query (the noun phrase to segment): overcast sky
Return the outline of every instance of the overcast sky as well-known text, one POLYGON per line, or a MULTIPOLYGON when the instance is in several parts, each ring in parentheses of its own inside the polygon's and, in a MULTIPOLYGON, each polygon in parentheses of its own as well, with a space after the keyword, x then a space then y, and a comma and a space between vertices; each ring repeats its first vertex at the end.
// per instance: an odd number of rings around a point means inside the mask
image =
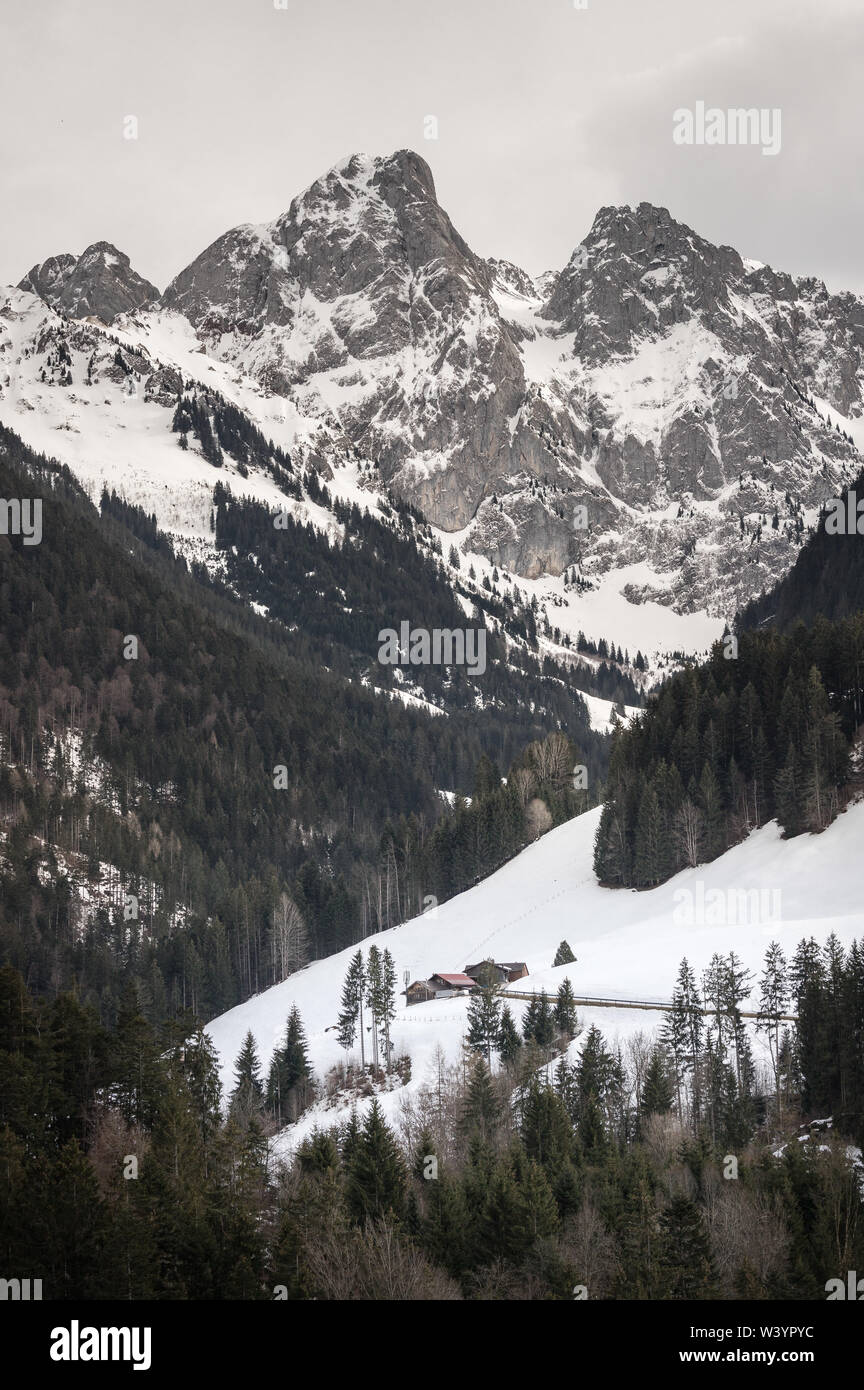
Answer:
POLYGON ((38 260, 103 239, 113 242, 160 288, 230 225, 273 219, 308 184, 349 152, 415 148, 431 163, 440 201, 475 252, 513 259, 534 273, 563 265, 603 204, 654 201, 710 239, 797 274, 820 274, 832 288, 864 290, 861 73, 864 59, 864 4, 857 0, 588 0, 585 10, 566 0, 80 0, 0 1, 3 57, 0 91, 0 282, 16 281, 38 260), (676 145, 672 138, 674 110, 708 106, 781 109, 781 152, 764 156, 758 147, 676 145), (124 120, 137 118, 138 139, 124 139, 124 120), (438 139, 425 139, 430 115, 437 119, 438 139))

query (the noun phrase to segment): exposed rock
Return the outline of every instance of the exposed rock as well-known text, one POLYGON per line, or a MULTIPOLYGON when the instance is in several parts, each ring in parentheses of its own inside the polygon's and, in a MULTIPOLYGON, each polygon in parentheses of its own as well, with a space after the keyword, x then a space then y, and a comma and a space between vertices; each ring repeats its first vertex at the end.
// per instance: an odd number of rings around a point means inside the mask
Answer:
POLYGON ((154 302, 159 296, 159 290, 135 272, 130 265, 129 258, 108 242, 99 242, 89 246, 79 258, 67 254, 50 258, 41 265, 34 266, 19 284, 19 288, 33 291, 54 309, 70 318, 95 317, 110 325, 118 315, 154 302))
MULTIPOLYGON (((287 397, 307 423, 296 457, 324 473, 346 451, 376 464, 375 476, 445 530, 471 529, 467 544, 518 575, 556 573, 577 564, 586 582, 615 566, 648 564, 655 573, 631 591, 677 607, 729 612, 790 565, 815 508, 857 473, 863 461, 830 412, 852 420, 864 409, 864 300, 747 261, 730 247, 715 246, 652 204, 602 208, 563 270, 533 278, 509 261, 476 256, 439 205, 430 168, 417 154, 404 150, 384 159, 355 154, 318 180, 272 223, 235 228, 218 239, 167 287, 160 306, 187 316, 208 352, 254 377, 266 391, 287 397)), ((25 283, 71 317, 95 313, 107 321, 156 293, 102 242, 78 260, 63 256, 34 269, 25 283)), ((175 378, 159 370, 147 381, 147 397, 168 405, 176 394, 175 378)))

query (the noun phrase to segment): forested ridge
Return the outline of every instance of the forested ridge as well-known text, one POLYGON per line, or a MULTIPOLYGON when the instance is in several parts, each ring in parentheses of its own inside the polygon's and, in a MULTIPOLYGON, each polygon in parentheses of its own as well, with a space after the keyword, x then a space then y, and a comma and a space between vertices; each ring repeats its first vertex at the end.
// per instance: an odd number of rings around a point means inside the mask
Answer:
MULTIPOLYGON (((854 531, 835 534, 825 528, 830 512, 823 507, 813 534, 808 537, 789 573, 768 592, 745 607, 737 621, 740 628, 752 628, 768 623, 785 630, 800 621, 810 624, 818 617, 837 619, 864 611, 864 548, 861 535, 854 531)), ((850 487, 837 495, 844 499, 844 512, 851 493, 853 500, 853 516, 858 502, 864 499, 864 471, 850 487)))
POLYGON ((647 711, 614 735, 605 802, 597 837, 594 866, 602 883, 647 888, 663 881, 682 868, 713 860, 753 829, 776 817, 787 835, 823 830, 837 814, 848 794, 851 746, 861 719, 864 615, 858 614, 833 623, 819 617, 809 629, 802 622, 785 634, 771 629, 742 632, 739 638, 716 643, 708 661, 676 673, 648 703, 647 711))
POLYGON ((154 1021, 188 1005, 206 1019, 280 978, 273 915, 286 894, 303 919, 302 958, 318 958, 420 910, 429 894, 442 898, 474 882, 545 827, 587 804, 587 793, 569 790, 574 763, 587 767, 589 788, 600 787, 606 741, 588 729, 584 703, 557 681, 515 671, 501 681, 523 682, 520 708, 455 709, 444 719, 380 698, 322 661, 323 642, 335 653, 331 634, 307 636, 257 616, 222 583, 177 559, 145 513, 106 493, 99 516, 67 470, 34 455, 10 431, 0 432, 0 495, 43 498, 43 543, 26 548, 18 536, 0 537, 0 713, 2 826, 0 948, 39 992, 73 987, 110 1019, 125 980, 136 979, 154 1021), (477 795, 448 809, 436 792, 442 787, 477 795), (500 774, 527 763, 523 777, 508 792, 500 774), (537 751, 558 728, 558 756, 550 760, 537 751), (81 907, 108 880, 111 902, 81 907), (130 635, 138 653, 127 659, 130 635))
MULTIPOLYGON (((321 1085, 312 1079, 302 1020, 293 1009, 267 1078, 251 1035, 237 1056, 231 1094, 223 1096, 211 1043, 187 1011, 156 1029, 147 1019, 134 983, 125 985, 112 1027, 72 995, 34 1000, 15 969, 0 967, 0 1260, 19 1277, 42 1279, 45 1299, 613 1299, 825 1299, 829 1283, 864 1265, 860 1156, 849 1150, 846 1133, 862 1137, 864 968, 862 942, 843 950, 832 937, 823 949, 803 940, 788 963, 772 943, 761 978, 760 1027, 772 1038, 773 1075, 757 1074, 737 1006, 746 983, 734 956, 715 956, 700 988, 684 960, 660 1038, 638 1034, 616 1049, 595 1026, 587 1030, 575 1062, 565 1054, 578 1025, 565 988, 527 1012, 520 1037, 505 1004, 493 1044, 503 1064, 490 1075, 483 1021, 496 997, 477 998, 464 1064, 450 1066, 441 1052, 390 1128, 376 1100, 361 1116, 309 1133, 286 1164, 274 1164, 267 1143, 281 1119, 286 1086, 311 1100, 321 1085), (778 1014, 791 1004, 798 1014, 798 1030, 779 1024, 778 1014), (703 1000, 717 1012, 694 1013, 703 1000)), ((361 1077, 366 1095, 386 1078, 372 1066, 361 1077)))

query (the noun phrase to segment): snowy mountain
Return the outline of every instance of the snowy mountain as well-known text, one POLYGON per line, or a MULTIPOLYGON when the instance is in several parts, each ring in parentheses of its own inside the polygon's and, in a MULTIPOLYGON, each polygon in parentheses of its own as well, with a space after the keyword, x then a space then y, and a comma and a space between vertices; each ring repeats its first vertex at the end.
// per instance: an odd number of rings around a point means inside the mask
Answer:
POLYGON ((94 317, 109 325, 121 314, 138 308, 157 299, 159 290, 135 272, 130 265, 129 258, 108 242, 99 242, 89 246, 79 258, 65 253, 33 267, 19 284, 18 288, 32 291, 65 316, 71 318, 94 317))
POLYGON ((386 160, 356 155, 316 182, 274 223, 229 231, 171 283, 162 302, 186 314, 211 351, 325 420, 335 436, 379 461, 383 480, 447 532, 468 530, 471 547, 522 576, 559 573, 575 562, 590 576, 647 556, 658 575, 641 592, 688 611, 719 606, 764 588, 792 560, 798 525, 849 473, 856 450, 834 427, 861 415, 864 304, 852 295, 829 296, 823 285, 746 264, 732 248, 713 246, 658 207, 604 208, 562 272, 539 283, 508 262, 478 259, 437 203, 431 171, 420 157, 404 150, 386 160), (823 400, 834 413, 830 422, 816 408, 823 400))
MULTIPOLYGON (((864 828, 864 803, 851 806, 823 835, 782 839, 775 822, 765 826, 712 863, 684 871, 654 890, 639 893, 601 889, 591 866, 599 810, 590 811, 549 833, 482 883, 424 915, 361 943, 391 951, 399 978, 423 979, 435 972, 454 972, 485 958, 526 961, 530 975, 506 989, 555 992, 566 977, 579 997, 668 1002, 681 959, 686 956, 698 979, 714 953, 734 952, 758 976, 766 948, 775 939, 789 957, 802 937, 814 937, 821 946, 832 931, 846 945, 864 931, 864 910, 853 866, 864 828), (566 938, 577 958, 576 964, 551 967, 561 940, 566 938)), ((249 1029, 253 1033, 265 1069, 282 1038, 290 1008, 296 1003, 308 1035, 310 1056, 319 1081, 345 1057, 335 1035, 341 988, 354 947, 314 964, 209 1023, 207 1030, 219 1054, 223 1086, 230 1092, 234 1063, 249 1029)), ((398 1120, 400 1101, 428 1083, 435 1050, 440 1044, 450 1064, 460 1061, 466 1025, 467 997, 406 1006, 402 995, 390 1033, 397 1053, 411 1057, 411 1081, 378 1097, 392 1123, 398 1120)), ((580 1024, 596 1024, 611 1042, 639 1030, 651 1033, 663 1022, 660 1012, 599 1006, 579 1008, 580 1024)), ((280 1146, 289 1147, 310 1130, 346 1119, 351 1100, 321 1101, 281 1135, 280 1146)), ((517 1023, 528 1002, 514 999, 511 1006, 517 1023)), ((749 1007, 758 1008, 758 986, 749 1007)))
MULTIPOLYGON (((515 576, 561 633, 609 636, 634 649, 704 651, 738 607, 787 572, 821 503, 854 477, 861 467, 864 301, 744 260, 730 247, 715 247, 658 207, 604 207, 562 271, 533 278, 515 264, 476 255, 439 205, 430 167, 417 154, 403 150, 389 157, 354 155, 320 178, 271 223, 229 230, 175 278, 162 296, 107 242, 36 265, 0 305, 0 417, 28 442, 70 464, 92 492, 107 479, 188 547, 206 553, 214 469, 194 446, 181 459, 170 423, 184 385, 218 392, 302 468, 312 467, 337 495, 377 506, 390 495, 409 500, 431 522, 447 556, 453 544, 484 579, 497 567, 515 576)), ((239 460, 227 453, 223 483, 274 504, 281 493, 272 476, 236 476, 239 460)), ((335 530, 332 515, 293 499, 289 506, 321 529, 335 530)))

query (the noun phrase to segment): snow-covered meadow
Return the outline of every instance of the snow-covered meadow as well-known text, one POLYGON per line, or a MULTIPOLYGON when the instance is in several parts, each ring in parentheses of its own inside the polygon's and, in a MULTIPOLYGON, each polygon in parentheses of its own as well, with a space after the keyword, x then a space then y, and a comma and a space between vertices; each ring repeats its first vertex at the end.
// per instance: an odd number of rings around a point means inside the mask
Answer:
MULTIPOLYGON (((821 945, 833 931, 844 945, 864 935, 864 918, 858 873, 864 830, 864 803, 851 806, 824 834, 783 840, 775 822, 765 826, 713 863, 684 871, 652 891, 601 889, 592 870, 593 843, 600 812, 595 808, 547 834, 482 883, 422 916, 365 941, 391 950, 400 982, 458 970, 485 957, 526 961, 530 977, 509 988, 554 992, 567 976, 577 996, 668 1001, 681 959, 686 956, 699 977, 714 953, 734 952, 758 977, 767 945, 777 939, 789 957, 802 937, 814 937, 821 945), (744 893, 760 892, 771 905, 771 921, 742 922, 722 910, 722 903, 736 904, 744 893), (575 964, 551 968, 560 940, 567 939, 578 960, 575 964), (688 925, 689 893, 695 908, 688 925)), ((248 1029, 253 1033, 265 1068, 282 1036, 290 1009, 296 1002, 307 1033, 310 1058, 319 1079, 346 1055, 336 1041, 335 1029, 343 980, 356 946, 314 964, 212 1021, 206 1028, 219 1054, 223 1086, 231 1090, 233 1065, 248 1029)), ((451 1062, 460 1059, 466 1023, 467 998, 454 998, 406 1008, 401 996, 391 1033, 396 1052, 410 1055, 412 1074, 408 1085, 379 1097, 386 1116, 395 1122, 401 1098, 429 1082, 433 1057, 439 1044, 451 1062)), ((660 1028, 663 1013, 610 1007, 579 1008, 580 1025, 597 1024, 609 1042, 660 1028)), ((279 1149, 289 1148, 313 1127, 340 1122, 350 1107, 317 1104, 280 1137, 279 1149)), ((515 999, 511 1007, 518 1023, 527 1004, 515 999)), ((751 1008, 757 1005, 758 979, 751 1008)))

